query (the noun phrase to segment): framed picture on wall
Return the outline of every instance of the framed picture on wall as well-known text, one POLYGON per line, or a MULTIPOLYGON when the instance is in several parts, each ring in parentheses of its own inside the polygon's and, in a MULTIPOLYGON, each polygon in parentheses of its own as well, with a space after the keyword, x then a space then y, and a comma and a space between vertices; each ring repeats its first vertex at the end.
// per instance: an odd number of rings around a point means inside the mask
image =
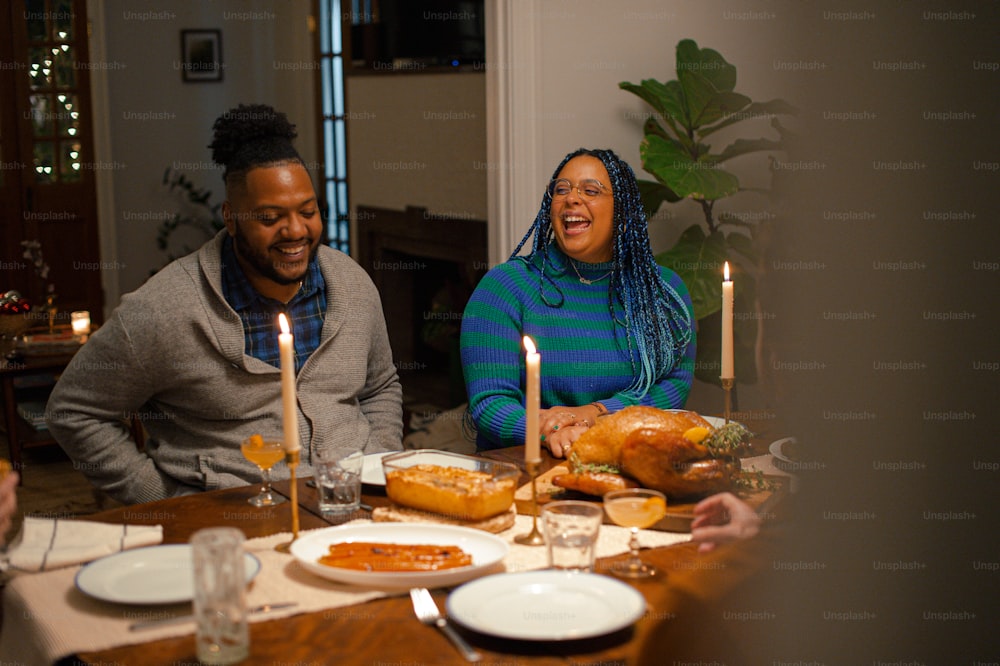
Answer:
POLYGON ((222 80, 224 67, 222 58, 221 31, 217 29, 181 30, 181 59, 182 81, 187 82, 216 82, 222 80))

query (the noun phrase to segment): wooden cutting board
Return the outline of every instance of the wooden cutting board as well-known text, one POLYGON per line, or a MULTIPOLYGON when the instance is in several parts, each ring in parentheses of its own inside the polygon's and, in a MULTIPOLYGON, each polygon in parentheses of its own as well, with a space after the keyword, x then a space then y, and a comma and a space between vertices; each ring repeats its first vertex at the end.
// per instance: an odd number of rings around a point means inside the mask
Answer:
MULTIPOLYGON (((565 499, 600 502, 599 498, 555 486, 552 482, 552 477, 570 472, 566 464, 561 464, 546 471, 536 479, 538 502, 539 507, 550 501, 565 499)), ((693 515, 693 509, 697 501, 683 502, 672 502, 668 500, 667 516, 649 529, 674 532, 690 532, 693 515)), ((774 486, 774 490, 764 490, 741 494, 740 498, 760 513, 767 511, 787 490, 787 478, 779 476, 764 476, 774 486)), ((524 515, 532 515, 532 493, 531 484, 527 483, 515 491, 515 505, 518 513, 524 515)), ((605 515, 604 523, 613 524, 605 515)))

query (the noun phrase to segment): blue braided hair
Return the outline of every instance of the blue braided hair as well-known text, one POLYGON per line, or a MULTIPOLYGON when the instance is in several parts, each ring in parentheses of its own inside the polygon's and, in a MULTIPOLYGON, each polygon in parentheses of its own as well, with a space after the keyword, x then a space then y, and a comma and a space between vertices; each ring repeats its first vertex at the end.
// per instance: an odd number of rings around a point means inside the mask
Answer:
MULTIPOLYGON (((614 202, 612 271, 608 295, 608 307, 613 320, 625 329, 635 380, 625 391, 636 399, 642 398, 656 381, 680 362, 693 334, 692 317, 681 296, 664 281, 651 249, 648 233, 648 223, 633 170, 611 150, 597 150, 581 148, 565 157, 553 173, 554 180, 571 159, 583 155, 598 158, 608 171, 614 202)), ((539 270, 539 286, 542 299, 549 307, 560 307, 564 300, 561 291, 546 271, 554 235, 551 219, 551 195, 546 191, 535 220, 512 254, 510 259, 519 259, 539 270), (517 255, 533 233, 534 237, 529 256, 517 255), (547 295, 546 281, 557 296, 552 302, 547 295)))

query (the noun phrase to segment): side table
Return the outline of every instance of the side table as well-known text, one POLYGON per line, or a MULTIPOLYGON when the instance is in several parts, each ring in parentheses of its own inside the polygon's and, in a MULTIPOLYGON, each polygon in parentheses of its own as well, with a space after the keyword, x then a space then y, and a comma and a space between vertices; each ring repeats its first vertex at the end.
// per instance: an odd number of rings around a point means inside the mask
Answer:
POLYGON ((23 479, 24 475, 22 453, 23 449, 55 444, 56 442, 47 432, 36 430, 19 415, 17 407, 17 388, 15 382, 16 378, 43 375, 57 375, 63 371, 75 355, 76 351, 42 356, 26 356, 22 361, 10 361, 0 355, 0 385, 2 383, 4 424, 8 442, 11 464, 23 479))

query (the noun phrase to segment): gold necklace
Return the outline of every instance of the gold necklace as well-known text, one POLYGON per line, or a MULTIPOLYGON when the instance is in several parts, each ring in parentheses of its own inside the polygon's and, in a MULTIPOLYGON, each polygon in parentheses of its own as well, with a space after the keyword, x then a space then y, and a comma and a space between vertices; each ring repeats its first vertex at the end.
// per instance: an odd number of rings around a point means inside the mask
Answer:
POLYGON ((571 257, 570 261, 571 265, 578 278, 580 283, 587 285, 590 285, 594 283, 602 280, 606 278, 612 274, 614 269, 597 278, 591 279, 584 278, 580 273, 576 266, 575 262, 571 257))

